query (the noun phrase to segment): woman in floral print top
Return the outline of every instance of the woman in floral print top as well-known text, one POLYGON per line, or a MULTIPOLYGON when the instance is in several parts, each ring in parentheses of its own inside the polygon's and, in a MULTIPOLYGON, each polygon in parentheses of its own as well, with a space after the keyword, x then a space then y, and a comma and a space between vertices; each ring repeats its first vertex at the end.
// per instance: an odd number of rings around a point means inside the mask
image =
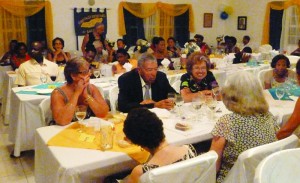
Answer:
POLYGON ((218 84, 213 74, 209 69, 210 67, 210 63, 209 58, 205 55, 199 52, 196 52, 191 54, 188 58, 187 65, 186 64, 187 73, 183 75, 182 74, 181 80, 180 91, 183 98, 185 102, 191 102, 193 98, 194 98, 201 95, 210 95, 212 94, 211 90, 214 88, 218 87, 218 84))
POLYGON ((213 138, 211 148, 211 150, 215 150, 219 156, 217 163, 217 182, 222 182, 234 164, 240 154, 244 151, 251 148, 276 141, 276 132, 279 128, 273 115, 268 111, 269 107, 264 97, 262 89, 259 84, 259 81, 250 73, 241 71, 230 76, 222 90, 222 99, 227 109, 234 113, 223 115, 218 121, 212 131, 213 138))

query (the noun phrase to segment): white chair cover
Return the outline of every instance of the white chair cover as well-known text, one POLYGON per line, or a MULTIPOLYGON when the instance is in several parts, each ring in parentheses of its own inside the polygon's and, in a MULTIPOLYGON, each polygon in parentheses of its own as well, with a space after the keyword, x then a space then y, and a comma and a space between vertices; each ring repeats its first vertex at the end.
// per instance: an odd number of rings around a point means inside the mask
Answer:
POLYGON ((288 57, 291 64, 291 65, 295 65, 298 61, 300 58, 299 56, 298 56, 288 55, 290 56, 286 56, 288 57))
POLYGON ((268 144, 267 144, 249 149, 241 153, 238 158, 234 165, 225 178, 224 183, 252 183, 254 179, 255 171, 256 168, 261 161, 262 160, 269 155, 275 152, 277 152, 281 150, 286 149, 296 148, 298 145, 298 140, 297 136, 293 135, 291 135, 291 136, 281 140, 268 144))
POLYGON ((259 71, 258 74, 258 79, 263 89, 265 88, 264 82, 265 78, 265 73, 273 69, 273 68, 269 69, 264 69, 259 71))
POLYGON ((43 120, 45 127, 47 124, 48 126, 50 122, 53 118, 52 119, 52 115, 51 106, 50 108, 51 102, 50 97, 48 98, 43 99, 41 103, 39 104, 40 118, 42 122, 43 120))
POLYGON ((215 183, 216 179, 216 161, 218 156, 215 151, 210 151, 204 154, 203 154, 191 159, 168 165, 157 168, 145 173, 140 177, 139 182, 142 183, 164 183, 168 182, 177 183, 215 183))
POLYGON ((178 94, 179 92, 180 94, 180 88, 181 80, 175 80, 177 81, 173 82, 172 86, 178 94))
POLYGON ((110 89, 109 94, 109 99, 110 103, 111 111, 116 111, 117 109, 117 102, 118 98, 119 90, 118 86, 114 86, 114 87, 110 89))
POLYGON ((296 148, 298 149, 290 149, 277 152, 267 157, 261 162, 260 163, 256 169, 255 174, 254 183, 299 183, 300 181, 300 148, 296 148))

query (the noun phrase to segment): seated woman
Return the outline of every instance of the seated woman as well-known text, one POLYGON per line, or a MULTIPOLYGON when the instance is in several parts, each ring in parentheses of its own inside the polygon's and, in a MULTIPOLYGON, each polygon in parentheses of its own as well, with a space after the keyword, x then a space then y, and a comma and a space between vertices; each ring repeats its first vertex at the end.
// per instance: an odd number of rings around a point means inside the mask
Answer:
POLYGON ((113 74, 121 74, 125 72, 126 72, 126 68, 123 67, 125 63, 130 63, 132 66, 131 70, 132 69, 133 69, 137 67, 137 60, 133 59, 128 59, 128 54, 126 50, 124 49, 119 49, 116 51, 116 55, 118 63, 112 66, 112 70, 113 74))
POLYGON ((181 53, 181 49, 177 47, 176 48, 175 42, 176 44, 176 41, 174 37, 169 37, 167 41, 168 47, 167 45, 167 50, 170 58, 175 58, 180 57, 181 53))
MULTIPOLYGON (((287 137, 291 135, 292 133, 297 132, 295 133, 299 136, 300 115, 299 110, 300 112, 300 99, 298 98, 293 112, 291 116, 287 122, 281 128, 277 133, 277 137, 278 139, 282 139, 287 137)), ((298 79, 298 83, 300 86, 300 59, 299 59, 296 65, 296 70, 298 79)))
POLYGON ((291 53, 291 55, 298 56, 300 56, 300 39, 298 42, 298 48, 291 53))
POLYGON ((137 108, 130 111, 125 121, 123 130, 125 134, 127 139, 133 143, 140 146, 151 154, 151 158, 144 164, 136 166, 131 173, 125 180, 128 180, 124 182, 134 183, 139 181, 140 176, 141 176, 148 171, 166 165, 189 159, 197 156, 196 151, 192 145, 175 146, 170 144, 166 141, 165 136, 163 129, 163 124, 161 120, 152 112, 145 108, 137 108))
POLYGON ((225 49, 225 53, 227 54, 232 53, 236 53, 240 52, 240 50, 236 45, 237 41, 235 37, 231 36, 230 36, 227 41, 225 49))
POLYGON ((86 105, 88 108, 86 117, 89 117, 93 115, 97 117, 103 117, 107 115, 109 108, 107 104, 101 95, 98 89, 94 85, 89 83, 90 77, 89 63, 82 58, 75 57, 66 63, 64 70, 64 74, 67 82, 62 86, 57 88, 52 92, 51 97, 51 108, 54 120, 58 125, 68 125, 71 121, 75 121, 76 119, 74 116, 77 105, 86 105))
POLYGON ((1 62, 5 62, 9 63, 10 62, 12 57, 16 54, 16 47, 18 43, 18 41, 16 40, 11 40, 9 44, 9 51, 6 52, 2 57, 0 61, 1 62))
POLYGON ((217 162, 217 182, 222 182, 234 164, 240 154, 244 151, 251 148, 276 141, 276 132, 279 128, 273 115, 269 111, 269 107, 264 97, 262 88, 260 87, 258 79, 254 77, 250 72, 241 71, 234 74, 230 75, 224 87, 222 87, 222 100, 227 109, 234 113, 226 114, 219 119, 212 131, 213 138, 211 148, 211 150, 215 150, 219 156, 217 162))
POLYGON ((30 60, 30 56, 29 55, 27 52, 28 51, 27 48, 26 44, 23 42, 19 42, 16 47, 16 53, 11 59, 11 65, 13 69, 14 70, 18 68, 19 68, 20 65, 26 61, 30 60))
POLYGON ((52 44, 54 51, 50 53, 47 54, 47 59, 51 61, 56 62, 58 65, 63 64, 67 64, 65 63, 71 59, 71 56, 69 52, 65 52, 63 51, 64 45, 64 40, 61 38, 57 37, 52 40, 52 44))
POLYGON ((153 43, 154 47, 154 51, 153 55, 155 56, 157 60, 158 66, 159 66, 163 65, 161 63, 164 58, 169 58, 168 52, 166 48, 165 41, 162 37, 157 37, 156 39, 152 39, 155 41, 153 43))
POLYGON ((248 62, 251 57, 252 49, 249 47, 244 47, 242 51, 235 54, 235 58, 233 60, 233 64, 244 63, 248 62))
POLYGON ((278 55, 277 55, 272 59, 271 66, 271 67, 275 69, 269 71, 265 73, 264 80, 265 89, 268 89, 280 86, 281 85, 285 82, 287 78, 291 78, 296 79, 296 74, 294 71, 286 69, 290 67, 290 62, 288 58, 284 55, 280 54, 278 55))
POLYGON ((198 52, 193 52, 188 58, 188 60, 186 66, 187 73, 182 75, 181 78, 180 92, 185 102, 191 102, 193 98, 203 95, 211 95, 212 93, 211 89, 218 87, 218 84, 212 72, 210 71, 209 70, 210 66, 210 62, 208 57, 202 53, 198 52))

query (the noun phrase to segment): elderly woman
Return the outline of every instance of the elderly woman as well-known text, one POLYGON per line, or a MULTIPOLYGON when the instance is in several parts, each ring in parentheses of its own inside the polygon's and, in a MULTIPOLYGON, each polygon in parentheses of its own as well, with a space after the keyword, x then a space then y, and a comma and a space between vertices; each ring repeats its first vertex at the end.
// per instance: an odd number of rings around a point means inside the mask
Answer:
POLYGON ((99 22, 95 24, 94 27, 93 31, 85 35, 83 40, 81 48, 83 55, 87 54, 86 53, 85 49, 91 49, 95 48, 93 44, 94 42, 98 40, 102 42, 103 45, 105 45, 105 25, 103 23, 99 23, 99 22))
POLYGON ((67 61, 70 60, 71 56, 69 52, 65 52, 63 51, 64 45, 64 40, 61 38, 57 37, 52 40, 52 46, 54 50, 53 52, 47 54, 47 59, 51 61, 55 62, 59 65, 62 64, 66 64, 67 61))
MULTIPOLYGON (((300 127, 299 129, 300 122, 300 112, 299 114, 300 108, 300 99, 298 98, 293 112, 287 123, 282 126, 280 130, 277 133, 277 137, 278 139, 282 139, 287 137, 291 135, 291 134, 297 132, 295 133, 299 136, 300 127)), ((298 83, 300 86, 300 59, 299 59, 296 65, 296 70, 298 79, 298 83)))
POLYGON ((234 113, 226 114, 219 119, 212 131, 213 138, 211 148, 211 150, 215 150, 218 154, 217 167, 218 174, 217 175, 217 182, 222 182, 234 164, 240 153, 248 149, 258 146, 276 141, 276 132, 279 128, 273 115, 269 111, 269 107, 264 97, 262 88, 260 87, 259 82, 251 73, 241 71, 234 74, 230 75, 222 90, 222 99, 227 109, 234 113))
POLYGON ((137 66, 137 60, 135 59, 128 59, 128 54, 126 50, 122 48, 120 50, 119 48, 116 52, 117 62, 118 60, 117 64, 116 64, 112 66, 112 70, 113 74, 121 74, 127 71, 126 70, 124 67, 124 64, 127 63, 131 64, 132 65, 132 69, 136 68, 137 66))
POLYGON ((280 86, 282 84, 286 81, 287 78, 291 78, 296 79, 296 74, 294 71, 286 69, 290 67, 290 62, 288 58, 284 55, 280 54, 278 55, 277 55, 272 59, 271 66, 274 69, 267 72, 264 77, 265 78, 264 81, 265 89, 267 89, 280 86))
POLYGON ((127 139, 133 143, 140 146, 151 154, 151 158, 144 164, 136 166, 132 171, 130 175, 126 178, 127 182, 133 183, 138 182, 141 175, 146 172, 159 167, 170 164, 174 163, 195 157, 197 154, 193 146, 191 145, 175 146, 170 144, 166 141, 165 136, 163 129, 163 123, 156 115, 145 108, 137 108, 130 111, 124 123, 124 128, 123 130, 125 134, 127 139))
POLYGON ((83 105, 87 106, 87 117, 93 115, 99 117, 103 117, 107 114, 109 109, 107 104, 101 95, 98 89, 93 85, 89 83, 90 77, 89 63, 82 58, 74 58, 67 62, 64 70, 64 74, 67 82, 62 86, 57 88, 52 92, 51 97, 51 109, 53 113, 53 117, 56 124, 61 125, 66 125, 75 120, 74 116, 77 105, 83 105))
POLYGON ((193 98, 204 95, 211 95, 212 93, 211 89, 218 87, 218 84, 213 74, 209 69, 210 67, 210 63, 209 58, 205 55, 199 52, 193 52, 188 58, 188 60, 186 66, 187 73, 183 75, 182 75, 181 79, 180 92, 185 102, 191 102, 193 98))

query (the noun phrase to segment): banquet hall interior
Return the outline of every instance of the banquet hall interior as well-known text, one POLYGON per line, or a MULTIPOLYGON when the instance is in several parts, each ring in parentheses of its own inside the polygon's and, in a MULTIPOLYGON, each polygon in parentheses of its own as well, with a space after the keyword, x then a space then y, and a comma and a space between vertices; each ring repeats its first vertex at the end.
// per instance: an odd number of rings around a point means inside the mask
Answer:
MULTIPOLYGON (((197 34, 204 36, 204 41, 211 50, 216 50, 220 43, 219 38, 223 39, 226 35, 235 37, 237 42, 237 46, 241 48, 244 46, 243 41, 244 36, 249 36, 253 54, 259 54, 261 45, 273 45, 272 49, 267 51, 289 54, 298 48, 298 41, 300 41, 300 21, 290 21, 288 20, 296 17, 300 19, 295 10, 284 7, 284 9, 274 2, 290 2, 290 4, 300 7, 300 3, 296 0, 212 0, 97 0, 47 0, 47 5, 38 6, 39 12, 38 16, 29 8, 22 11, 32 11, 19 13, 20 17, 26 21, 21 21, 9 22, 12 24, 19 24, 22 28, 10 34, 6 32, 12 31, 8 23, 1 23, 0 28, 0 37, 0 56, 5 54, 9 49, 9 41, 14 40, 27 43, 28 48, 32 41, 36 41, 36 39, 42 39, 48 47, 52 49, 52 39, 56 37, 63 38, 64 44, 63 49, 70 53, 71 57, 82 56, 81 48, 84 38, 84 34, 77 34, 75 30, 75 11, 79 12, 83 9, 87 11, 91 10, 95 12, 98 8, 106 11, 106 39, 116 42, 119 39, 124 39, 131 43, 132 51, 139 35, 133 35, 141 33, 135 28, 133 33, 124 28, 129 23, 123 20, 125 15, 128 19, 129 10, 120 15, 120 4, 127 2, 143 4, 146 3, 161 3, 181 5, 188 5, 189 13, 185 13, 185 17, 189 21, 181 22, 186 19, 176 19, 170 25, 173 32, 175 25, 183 29, 182 35, 175 35, 179 42, 180 47, 184 49, 184 45, 197 34), (273 7, 282 11, 270 11, 270 7, 273 2, 273 7), (293 31, 289 31, 286 27, 298 27, 293 31), (270 17, 276 22, 270 25, 270 17), (35 34, 41 30, 43 33, 35 34), (128 40, 131 38, 135 40, 128 40)), ((15 116, 22 112, 15 104, 21 105, 11 98, 16 96, 11 86, 6 86, 6 92, 1 88, 1 97, 0 138, 0 182, 32 183, 36 182, 35 177, 35 153, 33 149, 22 151, 19 156, 14 156, 16 152, 15 140, 22 137, 18 135, 24 135, 16 129, 25 124, 17 124, 12 128, 13 119, 17 118, 22 123, 21 117, 15 116), (9 133, 15 133, 20 133, 14 137, 9 137, 9 133), (3 95, 9 93, 9 97, 3 95)), ((30 4, 30 1, 24 0, 0 0, 0 19, 4 22, 1 16, 14 16, 12 12, 19 11, 17 6, 11 6, 10 3, 15 2, 20 2, 24 4, 30 4)), ((162 36, 165 40, 173 34, 158 31, 150 33, 145 29, 144 36, 150 43, 153 36, 162 36)), ((295 105, 295 101, 293 104, 287 104, 288 117, 281 114, 277 103, 275 113, 286 121, 291 114, 295 105)), ((214 72, 220 86, 225 83, 225 79, 220 71, 214 72)), ((162 26, 157 24, 158 18, 154 18, 152 24, 148 22, 148 26, 157 27, 162 26)), ((0 82, 0 87, 9 81, 7 78, 0 82)), ((258 75, 259 69, 251 72, 258 75)), ((44 0, 37 0, 35 2, 44 3, 44 0)), ((296 62, 291 63, 294 70, 296 62)), ((117 50, 117 43, 113 47, 117 50)), ((266 68, 270 68, 269 61, 266 68)), ((144 18, 138 18, 142 22, 144 18)), ((21 144, 18 150, 23 148, 21 144)), ((24 118, 28 119, 25 113, 24 118)), ((225 68, 223 72, 228 72, 225 68)), ((3 79, 5 75, 1 73, 3 79)), ((34 145, 34 139, 31 143, 34 145)), ((36 107, 39 105, 35 103, 36 107)))

